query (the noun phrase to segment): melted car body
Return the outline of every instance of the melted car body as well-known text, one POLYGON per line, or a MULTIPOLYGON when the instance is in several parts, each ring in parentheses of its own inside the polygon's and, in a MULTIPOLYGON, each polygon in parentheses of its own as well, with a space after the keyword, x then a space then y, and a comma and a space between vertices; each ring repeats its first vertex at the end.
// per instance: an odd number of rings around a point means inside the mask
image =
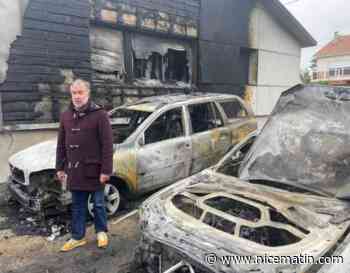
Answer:
MULTIPOLYGON (((216 163, 227 151, 244 137, 257 128, 257 124, 250 108, 238 96, 221 94, 206 94, 197 93, 190 95, 178 94, 150 97, 118 107, 110 111, 110 119, 113 132, 114 144, 114 156, 113 160, 114 172, 110 182, 104 191, 108 201, 107 207, 109 214, 115 214, 123 198, 138 195, 155 190, 196 173, 216 163)), ((8 184, 12 196, 26 207, 35 211, 39 211, 44 207, 55 205, 65 207, 71 202, 70 193, 64 190, 55 178, 55 161, 56 139, 33 146, 14 155, 9 160, 11 171, 8 184)))
POLYGON ((282 94, 271 116, 260 133, 251 133, 222 158, 216 165, 160 191, 144 202, 140 210, 140 222, 142 237, 136 256, 147 272, 178 272, 182 270, 199 273, 208 272, 243 272, 288 273, 317 272, 323 265, 316 262, 322 257, 331 255, 344 241, 349 231, 350 221, 350 203, 345 199, 339 197, 348 197, 347 188, 349 184, 347 178, 348 169, 343 169, 338 166, 346 167, 349 151, 345 143, 349 136, 350 102, 347 98, 350 94, 350 90, 342 88, 298 85, 282 94), (309 138, 309 132, 319 132, 314 138, 309 138), (315 177, 328 179, 316 181, 315 177), (334 132, 332 138, 328 132, 334 132), (331 140, 332 146, 325 140, 331 140), (308 140, 307 146, 304 140, 308 140))

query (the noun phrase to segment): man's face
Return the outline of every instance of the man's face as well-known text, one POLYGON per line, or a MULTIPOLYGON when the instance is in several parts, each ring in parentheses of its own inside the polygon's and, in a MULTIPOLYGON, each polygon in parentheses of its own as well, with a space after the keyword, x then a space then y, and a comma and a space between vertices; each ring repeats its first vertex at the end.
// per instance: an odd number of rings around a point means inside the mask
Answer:
POLYGON ((89 93, 87 89, 82 85, 72 85, 70 89, 72 100, 73 105, 77 108, 80 108, 85 105, 88 101, 89 97, 89 93))

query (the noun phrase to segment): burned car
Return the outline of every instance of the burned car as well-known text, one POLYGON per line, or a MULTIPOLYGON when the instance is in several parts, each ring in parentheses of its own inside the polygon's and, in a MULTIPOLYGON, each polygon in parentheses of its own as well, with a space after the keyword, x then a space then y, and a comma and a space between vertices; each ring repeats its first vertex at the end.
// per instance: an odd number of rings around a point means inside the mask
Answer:
MULTIPOLYGON (((342 88, 298 85, 282 94, 271 116, 259 134, 253 133, 249 135, 237 145, 214 166, 163 189, 146 200, 140 208, 141 241, 135 255, 139 268, 155 273, 186 272, 206 273, 213 272, 236 272, 284 273, 321 272, 323 262, 317 263, 321 258, 330 257, 341 249, 344 240, 349 241, 350 211, 350 107, 350 90, 342 88)), ((338 263, 343 262, 339 256, 338 263)))
MULTIPOLYGON (((248 134, 256 129, 257 124, 250 108, 238 97, 233 95, 196 93, 192 95, 178 94, 150 97, 143 99, 131 104, 120 106, 109 112, 113 131, 114 143, 114 173, 110 181, 105 188, 105 192, 108 214, 114 214, 118 209, 123 199, 140 195, 170 184, 202 170, 214 164, 233 146, 248 134)), ((24 206, 34 211, 40 211, 44 208, 52 207, 61 209, 65 209, 71 202, 71 196, 55 178, 55 162, 56 140, 52 140, 33 146, 14 155, 9 160, 11 172, 8 185, 11 195, 24 206)), ((89 201, 88 211, 92 212, 92 205, 89 201)))

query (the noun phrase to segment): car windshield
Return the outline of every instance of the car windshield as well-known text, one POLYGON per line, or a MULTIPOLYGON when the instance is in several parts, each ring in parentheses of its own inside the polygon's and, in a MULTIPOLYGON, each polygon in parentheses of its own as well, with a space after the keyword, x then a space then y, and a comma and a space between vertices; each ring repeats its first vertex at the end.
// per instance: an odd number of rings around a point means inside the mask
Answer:
POLYGON ((114 143, 119 144, 123 142, 143 123, 152 113, 151 111, 145 111, 130 109, 126 107, 124 108, 120 108, 114 111, 110 115, 110 119, 113 131, 114 143))

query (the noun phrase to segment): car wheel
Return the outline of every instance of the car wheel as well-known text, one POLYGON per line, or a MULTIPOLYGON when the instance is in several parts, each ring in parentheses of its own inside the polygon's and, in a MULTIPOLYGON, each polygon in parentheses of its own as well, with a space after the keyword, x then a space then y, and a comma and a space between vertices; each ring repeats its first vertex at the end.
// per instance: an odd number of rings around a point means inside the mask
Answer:
MULTIPOLYGON (((111 184, 106 184, 104 190, 105 204, 107 215, 108 216, 113 216, 118 210, 120 206, 121 201, 121 197, 120 193, 118 189, 115 185, 111 184)), ((93 217, 94 217, 93 210, 93 203, 91 195, 90 195, 88 199, 88 208, 89 214, 93 217)))

